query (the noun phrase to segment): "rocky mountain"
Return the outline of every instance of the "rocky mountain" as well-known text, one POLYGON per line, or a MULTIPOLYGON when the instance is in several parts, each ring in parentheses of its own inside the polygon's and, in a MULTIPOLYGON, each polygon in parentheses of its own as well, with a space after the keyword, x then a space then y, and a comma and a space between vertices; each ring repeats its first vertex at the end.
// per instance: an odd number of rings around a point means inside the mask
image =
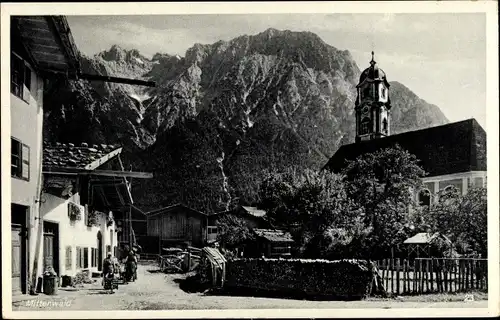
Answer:
MULTIPOLYGON (((323 166, 340 145, 354 141, 354 104, 360 72, 349 51, 333 48, 313 33, 284 31, 269 29, 259 34, 241 37, 208 45, 194 44, 183 57, 159 53, 148 59, 135 50, 125 50, 115 46, 92 57, 82 57, 83 70, 88 73, 148 79, 158 83, 154 88, 100 82, 76 81, 51 84, 53 89, 46 96, 46 139, 64 142, 119 143, 123 145, 127 164, 137 170, 154 172, 155 179, 134 181, 133 193, 138 205, 148 209, 179 202, 207 211, 223 210, 237 202, 251 203, 255 201, 258 182, 264 170, 292 166, 319 168, 323 166)), ((390 94, 393 107, 391 132, 396 133, 446 123, 446 119, 437 106, 428 104, 400 83, 392 82, 390 94)))

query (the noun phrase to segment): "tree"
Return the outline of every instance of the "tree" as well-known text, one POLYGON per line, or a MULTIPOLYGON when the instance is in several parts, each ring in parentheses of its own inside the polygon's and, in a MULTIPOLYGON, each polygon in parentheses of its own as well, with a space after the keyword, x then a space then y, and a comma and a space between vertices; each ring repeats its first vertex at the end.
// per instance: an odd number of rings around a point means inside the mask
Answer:
POLYGON ((348 163, 343 172, 346 178, 346 184, 348 197, 363 209, 365 227, 369 227, 373 230, 366 240, 364 255, 368 257, 377 257, 388 256, 392 249, 401 244, 408 235, 405 227, 409 221, 411 209, 417 206, 414 200, 413 192, 421 187, 421 178, 425 175, 425 171, 420 167, 416 157, 397 145, 394 147, 380 150, 373 153, 367 153, 348 163))
POLYGON ((290 169, 282 173, 272 172, 267 175, 260 187, 261 207, 267 211, 274 224, 284 228, 290 228, 295 238, 301 244, 303 255, 310 257, 331 257, 333 252, 349 252, 353 242, 360 237, 365 231, 360 222, 361 210, 347 196, 342 177, 327 171, 300 170, 290 169))
POLYGON ((231 249, 243 244, 249 240, 254 239, 254 235, 244 220, 234 215, 230 214, 223 214, 217 221, 217 240, 224 246, 231 249))
POLYGON ((456 187, 452 187, 438 192, 438 201, 429 208, 424 208, 420 214, 419 219, 423 224, 430 225, 431 229, 439 231, 448 236, 455 245, 456 250, 462 254, 478 254, 487 255, 487 188, 470 188, 466 194, 462 195, 456 187))

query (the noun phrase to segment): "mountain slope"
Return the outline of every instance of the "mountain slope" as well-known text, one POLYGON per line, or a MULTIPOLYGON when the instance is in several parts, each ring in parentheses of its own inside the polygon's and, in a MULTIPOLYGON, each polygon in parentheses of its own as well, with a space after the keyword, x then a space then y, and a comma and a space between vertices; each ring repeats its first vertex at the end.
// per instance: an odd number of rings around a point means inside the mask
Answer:
MULTIPOLYGON (((153 88, 81 81, 70 83, 56 84, 57 93, 47 97, 50 106, 46 114, 46 138, 51 140, 84 141, 99 143, 120 143, 124 145, 127 165, 132 165, 136 169, 153 171, 155 179, 135 182, 133 192, 137 203, 147 209, 182 201, 201 210, 212 211, 224 210, 237 201, 250 203, 256 200, 257 185, 263 171, 267 169, 294 166, 313 168, 321 168, 340 145, 354 141, 354 104, 360 71, 349 52, 340 50, 326 44, 315 33, 268 30, 256 35, 239 37, 229 41, 220 41, 210 45, 196 44, 187 51, 185 57, 157 54, 152 59, 148 59, 135 50, 127 51, 116 46, 91 58, 83 57, 85 72, 149 79, 157 82, 157 87, 153 88)), ((448 122, 437 106, 426 103, 401 84, 393 81, 391 88, 393 134, 448 122)))

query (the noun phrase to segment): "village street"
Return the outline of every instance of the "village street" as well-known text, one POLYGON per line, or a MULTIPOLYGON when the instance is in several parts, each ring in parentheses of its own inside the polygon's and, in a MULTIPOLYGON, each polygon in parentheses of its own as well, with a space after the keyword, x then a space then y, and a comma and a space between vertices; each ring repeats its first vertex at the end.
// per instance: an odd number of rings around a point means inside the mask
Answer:
POLYGON ((36 297, 25 296, 21 298, 13 298, 13 311, 54 310, 163 310, 216 309, 265 309, 280 308, 284 309, 315 308, 415 308, 487 308, 487 300, 469 302, 459 301, 448 302, 428 300, 424 302, 409 300, 390 300, 370 299, 362 301, 315 301, 267 298, 205 295, 201 293, 187 293, 180 289, 178 281, 185 277, 181 275, 165 274, 154 272, 157 268, 153 265, 140 265, 138 271, 138 278, 136 282, 121 286, 114 294, 108 294, 101 288, 100 280, 77 291, 69 291, 59 288, 57 296, 48 296, 41 294, 36 297))

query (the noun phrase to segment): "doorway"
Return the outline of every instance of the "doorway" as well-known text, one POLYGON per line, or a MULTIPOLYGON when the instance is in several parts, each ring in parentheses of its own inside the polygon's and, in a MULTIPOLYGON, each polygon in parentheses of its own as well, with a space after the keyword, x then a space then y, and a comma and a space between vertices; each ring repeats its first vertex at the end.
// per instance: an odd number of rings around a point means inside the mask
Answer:
POLYGON ((101 231, 98 231, 97 236, 97 251, 98 267, 98 271, 102 271, 103 254, 103 250, 102 235, 101 231))
POLYGON ((12 283, 12 294, 23 294, 27 293, 28 265, 28 247, 27 242, 28 238, 27 219, 29 211, 29 207, 11 203, 11 249, 12 283))
POLYGON ((44 271, 49 268, 53 268, 56 274, 60 275, 59 271, 59 227, 57 223, 47 222, 49 221, 44 221, 43 226, 43 243, 44 271))

